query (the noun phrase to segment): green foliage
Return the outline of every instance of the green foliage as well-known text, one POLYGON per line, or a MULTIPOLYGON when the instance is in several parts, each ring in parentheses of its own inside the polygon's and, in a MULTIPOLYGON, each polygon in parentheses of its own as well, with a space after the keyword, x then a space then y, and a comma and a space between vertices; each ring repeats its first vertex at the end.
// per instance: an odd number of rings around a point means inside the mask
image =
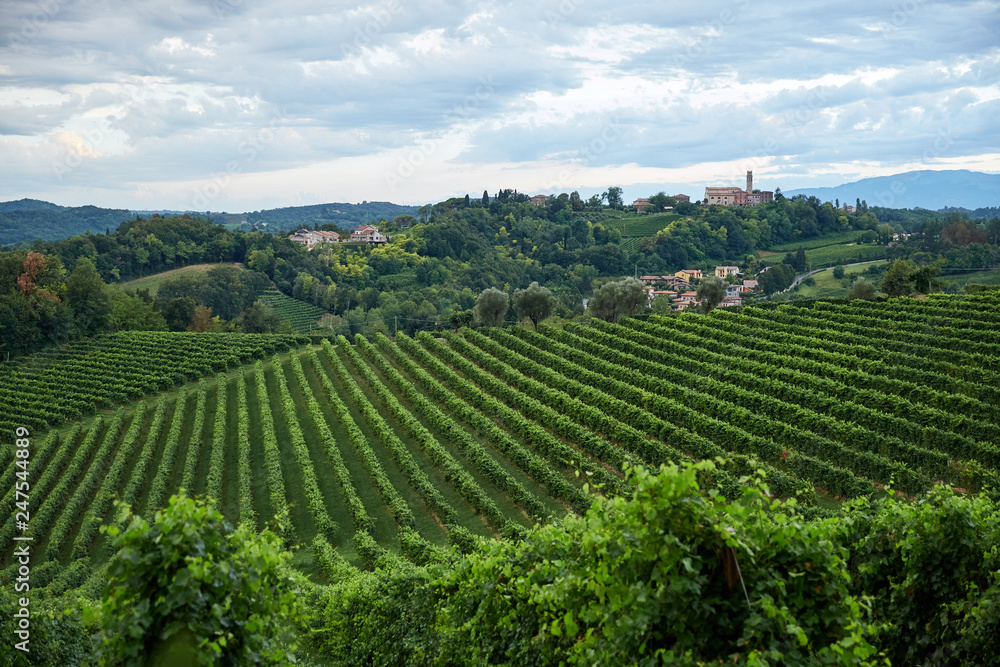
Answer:
POLYGON ((77 329, 81 335, 90 336, 109 331, 112 321, 112 298, 107 286, 89 259, 85 257, 78 260, 75 268, 66 280, 66 298, 69 305, 73 310, 77 329))
POLYGON ((833 277, 838 280, 843 278, 845 274, 845 270, 843 266, 837 265, 833 270, 833 277))
POLYGON ((848 507, 842 529, 851 549, 852 591, 857 595, 870 595, 872 614, 878 629, 873 641, 897 664, 992 664, 1000 650, 1000 605, 1000 511, 995 503, 983 497, 968 496, 937 487, 915 503, 891 498, 875 504, 863 500, 848 507))
POLYGON ((528 288, 516 290, 513 297, 513 306, 520 319, 528 318, 536 329, 539 322, 550 316, 557 303, 556 299, 550 290, 539 285, 537 281, 531 283, 528 288))
POLYGON ((506 316, 508 308, 508 294, 495 288, 489 288, 482 291, 477 300, 475 306, 475 319, 482 326, 498 326, 502 324, 506 316))
POLYGON ((623 317, 630 317, 648 302, 646 291, 642 283, 634 278, 625 278, 625 279, 604 284, 595 291, 588 304, 588 309, 594 317, 610 322, 616 322, 623 317))
POLYGON ((716 276, 709 276, 701 280, 696 291, 698 301, 704 303, 706 313, 710 311, 723 301, 726 295, 726 282, 716 276))
POLYGON ((891 297, 895 297, 908 296, 913 290, 913 286, 911 276, 913 272, 913 266, 906 260, 899 259, 893 262, 886 271, 881 284, 880 288, 882 292, 891 297))
POLYGON ((324 652, 340 664, 659 664, 665 661, 748 661, 759 664, 865 664, 876 652, 866 640, 859 603, 850 595, 845 550, 831 541, 829 524, 807 522, 768 510, 780 510, 759 490, 749 489, 738 503, 724 503, 715 491, 700 492, 696 477, 713 469, 711 462, 695 466, 663 469, 655 475, 637 469, 632 475, 638 489, 632 499, 599 500, 586 515, 537 530, 522 543, 492 543, 451 566, 401 569, 334 587, 328 594, 316 637, 324 652))
POLYGON ((869 300, 874 298, 877 292, 874 283, 863 277, 859 277, 853 282, 851 287, 846 296, 848 301, 856 299, 869 300))
POLYGON ((765 294, 772 294, 783 290, 790 286, 796 275, 795 269, 787 263, 780 263, 769 268, 758 275, 758 282, 761 289, 765 294))
POLYGON ((108 569, 109 585, 102 598, 103 632, 97 654, 102 664, 146 665, 149 658, 174 652, 186 655, 189 661, 204 665, 285 664, 295 646, 288 634, 297 613, 296 598, 281 564, 289 555, 280 551, 279 539, 268 531, 256 536, 246 526, 233 530, 212 507, 180 495, 171 497, 168 507, 156 513, 151 524, 122 506, 117 522, 128 525, 119 535, 116 527, 107 528, 118 551, 108 569))

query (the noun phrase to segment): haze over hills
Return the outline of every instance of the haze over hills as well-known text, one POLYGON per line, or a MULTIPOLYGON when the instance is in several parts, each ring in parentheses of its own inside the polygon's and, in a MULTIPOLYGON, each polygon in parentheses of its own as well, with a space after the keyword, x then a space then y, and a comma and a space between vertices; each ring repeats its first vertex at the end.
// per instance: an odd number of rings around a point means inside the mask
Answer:
MULTIPOLYGON (((1000 206, 1000 175, 964 170, 933 171, 923 170, 861 180, 832 187, 792 189, 783 192, 788 198, 797 195, 814 196, 823 201, 839 200, 840 204, 852 204, 863 199, 870 207, 943 209, 956 208, 971 210, 1000 206)), ((35 199, 22 199, 0 203, 0 246, 38 239, 55 240, 90 231, 96 233, 115 229, 122 222, 138 214, 147 217, 155 213, 171 215, 182 211, 131 211, 124 209, 107 209, 94 206, 67 207, 35 199)), ((267 224, 262 228, 272 231, 293 229, 304 224, 310 226, 332 223, 347 230, 370 222, 405 214, 416 215, 420 207, 373 201, 364 201, 358 204, 334 203, 287 207, 242 213, 209 213, 210 217, 219 224, 267 224)), ((690 193, 694 198, 702 193, 695 188, 690 193)), ((192 210, 190 214, 207 215, 192 210)))
MULTIPOLYGON (((0 202, 0 246, 39 239, 53 241, 88 232, 99 233, 117 228, 120 223, 139 215, 147 218, 155 213, 168 216, 184 214, 184 211, 159 210, 155 211, 130 211, 126 209, 107 209, 93 206, 67 207, 35 199, 0 202)), ((290 207, 243 213, 207 213, 218 224, 267 223, 262 228, 272 231, 293 229, 303 224, 311 226, 332 223, 344 229, 351 229, 382 218, 390 219, 403 214, 416 214, 419 207, 400 205, 387 202, 371 202, 365 201, 357 204, 337 203, 290 207)), ((193 215, 206 215, 206 212, 189 211, 193 215)))
POLYGON ((890 176, 869 178, 833 187, 807 188, 785 191, 785 196, 791 197, 799 194, 816 197, 823 201, 833 201, 838 198, 841 204, 855 204, 857 198, 866 201, 869 207, 878 206, 890 208, 921 208, 936 210, 948 207, 972 209, 1000 206, 1000 174, 989 174, 964 170, 950 170, 944 171, 922 170, 902 173, 890 176))

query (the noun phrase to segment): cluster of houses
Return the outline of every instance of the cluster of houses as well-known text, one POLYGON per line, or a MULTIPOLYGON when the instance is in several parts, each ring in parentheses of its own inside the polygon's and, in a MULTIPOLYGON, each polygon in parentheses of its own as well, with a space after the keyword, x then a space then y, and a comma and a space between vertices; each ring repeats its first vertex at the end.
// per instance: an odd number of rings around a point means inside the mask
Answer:
MULTIPOLYGON (((658 296, 665 296, 671 299, 671 306, 674 311, 681 311, 698 305, 697 292, 691 289, 692 285, 703 277, 702 271, 698 269, 683 269, 672 275, 650 275, 639 278, 646 288, 650 303, 658 296)), ((727 285, 726 296, 718 306, 725 307, 742 306, 744 297, 758 292, 758 282, 754 280, 743 280, 738 284, 727 285)), ((716 276, 725 280, 734 275, 738 277, 742 275, 737 266, 717 266, 714 272, 716 276)))
POLYGON ((290 235, 290 241, 301 243, 311 250, 318 244, 329 243, 374 244, 380 244, 389 242, 389 237, 383 234, 373 225, 362 225, 351 232, 349 236, 340 235, 335 232, 316 230, 301 229, 290 235))

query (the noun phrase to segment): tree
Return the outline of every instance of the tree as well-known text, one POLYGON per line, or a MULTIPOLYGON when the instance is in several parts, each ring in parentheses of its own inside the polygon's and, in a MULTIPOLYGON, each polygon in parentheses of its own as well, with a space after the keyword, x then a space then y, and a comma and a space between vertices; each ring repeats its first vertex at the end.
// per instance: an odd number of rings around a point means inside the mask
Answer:
POLYGON ((876 291, 875 285, 870 281, 863 277, 859 277, 854 282, 846 297, 849 300, 857 299, 870 300, 875 297, 876 291))
POLYGON ((500 326, 503 322, 509 306, 508 301, 508 294, 495 288, 487 288, 478 296, 474 310, 476 321, 482 326, 500 326))
POLYGON ((712 308, 716 307, 726 297, 726 283, 721 279, 714 275, 703 278, 698 287, 696 292, 698 300, 704 303, 706 313, 710 312, 712 308))
POLYGON ((195 314, 196 302, 190 297, 185 296, 172 299, 163 310, 163 316, 170 331, 186 331, 193 319, 195 314))
POLYGON ((251 306, 242 312, 237 319, 237 326, 246 333, 273 333, 278 332, 281 327, 281 321, 274 312, 273 309, 262 301, 258 300, 251 306))
POLYGON ((488 208, 490 203, 488 192, 487 190, 484 190, 481 200, 482 206, 484 208, 488 208))
POLYGON ((797 271, 802 272, 806 270, 808 265, 805 252, 803 248, 799 247, 796 252, 792 265, 797 271))
POLYGON ((290 633, 299 610, 291 581, 281 566, 291 555, 280 550, 280 538, 266 530, 258 536, 249 524, 233 530, 216 509, 182 494, 173 496, 166 508, 157 511, 151 524, 121 503, 118 525, 128 525, 121 533, 116 525, 100 529, 113 537, 117 553, 107 566, 109 583, 102 597, 103 635, 98 651, 102 664, 144 665, 185 663, 208 665, 285 664, 294 645, 290 633))
POLYGON ((212 325, 212 309, 200 304, 196 306, 190 325, 186 329, 186 331, 199 333, 207 331, 212 325))
POLYGON ((112 299, 108 288, 90 259, 85 257, 77 260, 76 267, 66 280, 66 300, 74 315, 77 331, 83 335, 90 336, 110 330, 112 319, 112 299))
POLYGON ((608 206, 616 210, 622 207, 623 203, 622 198, 622 187, 610 186, 606 192, 602 194, 602 199, 606 199, 608 206))
POLYGON ((786 289, 794 279, 795 275, 795 269, 791 266, 785 263, 781 263, 770 267, 758 274, 758 282, 761 289, 765 294, 771 294, 786 289))
POLYGON ((832 274, 834 278, 839 280, 843 278, 845 274, 845 270, 842 265, 838 265, 834 267, 832 274))
POLYGON ((915 290, 920 293, 927 294, 930 290, 931 280, 938 275, 947 261, 943 258, 929 264, 919 267, 914 268, 908 277, 913 281, 915 290))
POLYGON ((556 298, 549 289, 540 286, 537 281, 530 283, 529 288, 516 290, 513 297, 513 305, 520 319, 527 318, 531 320, 533 327, 537 330, 538 323, 550 316, 557 303, 556 298))
POLYGON ((475 314, 473 309, 469 309, 465 310, 456 310, 450 315, 449 322, 453 329, 457 330, 464 326, 466 327, 471 326, 474 320, 475 314))
POLYGON ((886 271, 881 284, 881 291, 891 297, 907 296, 912 292, 913 288, 911 277, 913 271, 913 267, 908 261, 901 259, 897 259, 886 271))
POLYGON ((664 211, 667 207, 672 207, 676 205, 676 200, 672 197, 666 195, 664 191, 660 191, 649 198, 650 204, 655 207, 656 211, 660 212, 664 211))
POLYGON ((626 278, 619 281, 606 283, 595 291, 593 296, 588 303, 588 309, 594 317, 613 323, 622 317, 628 317, 633 315, 644 305, 648 304, 648 298, 645 288, 641 282, 634 278, 626 278))
POLYGON ((572 191, 569 196, 569 200, 570 206, 573 211, 580 211, 584 209, 584 204, 578 191, 572 191))

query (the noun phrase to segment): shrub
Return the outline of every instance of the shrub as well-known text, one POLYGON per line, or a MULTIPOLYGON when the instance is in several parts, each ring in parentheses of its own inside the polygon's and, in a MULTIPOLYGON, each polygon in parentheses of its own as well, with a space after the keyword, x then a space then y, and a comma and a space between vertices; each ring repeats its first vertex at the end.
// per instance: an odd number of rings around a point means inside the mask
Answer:
POLYGON ((114 537, 117 553, 108 566, 109 585, 105 590, 102 603, 103 631, 97 653, 103 664, 146 665, 148 660, 168 655, 205 665, 285 664, 292 646, 287 635, 297 608, 289 583, 280 566, 288 554, 279 550, 280 539, 268 531, 256 536, 245 525, 233 531, 218 511, 202 502, 180 495, 171 497, 168 507, 156 512, 152 525, 130 511, 127 505, 120 505, 120 515, 111 527, 101 528, 114 537), (127 527, 120 535, 116 526, 128 521, 127 527))

